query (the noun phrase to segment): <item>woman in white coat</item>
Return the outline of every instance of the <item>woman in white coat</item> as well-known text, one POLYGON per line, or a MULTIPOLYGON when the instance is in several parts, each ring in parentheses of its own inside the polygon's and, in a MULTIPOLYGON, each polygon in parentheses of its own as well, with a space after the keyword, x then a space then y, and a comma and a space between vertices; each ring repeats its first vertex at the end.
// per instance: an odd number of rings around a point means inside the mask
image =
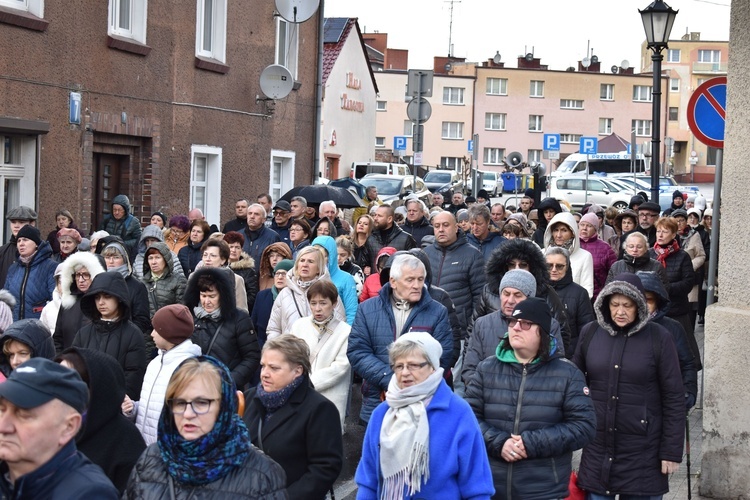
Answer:
POLYGON ((563 212, 555 215, 549 222, 544 235, 544 247, 564 247, 570 252, 570 264, 574 282, 586 289, 590 298, 593 298, 594 286, 594 267, 592 255, 580 247, 578 227, 572 213, 563 212))
MULTIPOLYGON (((273 305, 266 331, 269 340, 277 337, 283 333, 289 333, 294 322, 299 318, 311 315, 311 311, 306 294, 308 289, 319 280, 331 281, 328 274, 326 258, 318 247, 306 247, 299 251, 293 269, 287 272, 287 286, 280 291, 273 305)), ((342 302, 337 301, 334 311, 335 318, 341 321, 346 321, 346 316, 342 302)))
POLYGON ((291 334, 303 339, 309 347, 311 367, 310 378, 316 391, 334 403, 340 413, 342 432, 344 428, 344 421, 351 377, 351 367, 347 355, 348 340, 351 328, 345 321, 340 321, 334 317, 334 309, 339 300, 336 286, 331 281, 321 280, 312 285, 307 292, 307 298, 313 314, 299 319, 292 325, 291 334))

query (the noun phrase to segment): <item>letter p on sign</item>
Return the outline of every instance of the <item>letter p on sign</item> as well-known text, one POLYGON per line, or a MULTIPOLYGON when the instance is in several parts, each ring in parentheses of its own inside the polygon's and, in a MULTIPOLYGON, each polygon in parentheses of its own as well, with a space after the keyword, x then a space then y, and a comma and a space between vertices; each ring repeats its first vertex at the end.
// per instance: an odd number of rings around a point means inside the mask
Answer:
POLYGON ((580 154, 597 154, 598 144, 598 139, 595 137, 581 137, 579 144, 580 154))

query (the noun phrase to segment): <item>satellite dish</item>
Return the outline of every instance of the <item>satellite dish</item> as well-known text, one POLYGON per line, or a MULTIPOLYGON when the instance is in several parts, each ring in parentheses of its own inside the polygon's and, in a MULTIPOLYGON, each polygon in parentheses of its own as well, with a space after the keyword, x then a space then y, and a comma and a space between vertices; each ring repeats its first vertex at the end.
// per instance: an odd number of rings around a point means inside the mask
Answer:
POLYGON ((498 50, 492 59, 495 64, 500 64, 501 62, 501 56, 498 50))
POLYGON ((281 65, 268 65, 262 72, 260 78, 260 83, 261 91, 268 97, 272 99, 280 99, 286 97, 292 91, 294 84, 294 80, 289 70, 285 67, 281 65))
POLYGON ((534 58, 534 57, 533 53, 527 53, 525 56, 525 60, 531 62, 534 58))
POLYGON ((581 64, 584 68, 588 68, 591 64, 591 60, 587 57, 584 57, 581 62, 581 64))
POLYGON ((594 55, 592 55, 591 59, 591 63, 593 64, 597 64, 599 61, 598 56, 594 55))
POLYGON ((611 72, 614 74, 617 74, 619 70, 618 66, 617 65, 613 65, 611 68, 611 72))
POLYGON ((446 72, 450 72, 454 66, 449 62, 444 65, 444 68, 446 72))
POLYGON ((275 6, 280 16, 289 22, 296 23, 301 23, 311 18, 317 10, 319 5, 319 0, 275 0, 275 6))
POLYGON ((620 67, 622 70, 626 70, 630 68, 630 64, 628 60, 626 59, 621 62, 620 67))

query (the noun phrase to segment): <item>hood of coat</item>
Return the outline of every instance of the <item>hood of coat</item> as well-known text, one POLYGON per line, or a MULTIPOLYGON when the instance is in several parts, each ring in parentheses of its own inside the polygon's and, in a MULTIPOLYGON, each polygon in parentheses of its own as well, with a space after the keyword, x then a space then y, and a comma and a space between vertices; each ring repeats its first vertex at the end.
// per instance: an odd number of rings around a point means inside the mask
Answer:
POLYGON ((55 348, 50 331, 41 321, 34 319, 24 319, 12 323, 5 331, 0 340, 0 365, 7 376, 11 371, 9 361, 1 349, 9 340, 16 340, 28 346, 31 350, 31 357, 41 357, 52 360, 55 356, 55 348))
MULTIPOLYGON (((165 260, 167 266, 166 271, 162 276, 163 278, 172 274, 174 270, 174 261, 172 253, 168 246, 164 243, 160 241, 152 244, 149 249, 153 248, 157 250, 165 260)), ((144 279, 151 279, 151 270, 148 262, 148 258, 144 255, 142 272, 143 272, 144 279)))
POLYGON ((317 236, 312 242, 312 246, 318 246, 324 248, 328 254, 327 261, 328 271, 329 275, 332 279, 337 273, 341 272, 338 265, 337 246, 334 238, 327 236, 317 236))
POLYGON ((267 246, 261 255, 261 260, 259 272, 259 276, 263 276, 267 277, 272 276, 273 273, 268 256, 273 252, 279 253, 283 259, 292 259, 292 254, 288 244, 281 242, 277 242, 267 246))
POLYGON ((555 214, 559 214, 563 212, 562 207, 557 199, 551 197, 547 197, 542 200, 537 208, 539 219, 537 226, 539 228, 547 228, 547 222, 544 216, 544 210, 552 208, 555 212, 555 214))
POLYGON ((494 250, 487 261, 485 267, 487 283, 490 292, 494 295, 499 295, 499 285, 508 269, 508 264, 515 259, 527 262, 529 267, 528 271, 535 277, 537 285, 537 297, 543 297, 547 295, 546 286, 549 282, 549 274, 546 260, 540 248, 531 240, 517 238, 504 242, 494 250))
POLYGON ((239 260, 235 262, 230 262, 229 267, 234 271, 239 271, 247 269, 255 269, 255 264, 254 260, 250 255, 243 251, 240 256, 239 260))
POLYGON ((657 296, 658 301, 656 314, 653 319, 657 320, 665 316, 670 304, 669 295, 660 278, 655 272, 639 271, 636 274, 641 280, 645 291, 653 293, 657 296))
POLYGON ((606 285, 601 291, 594 304, 594 309, 599 325, 607 331, 611 336, 615 336, 620 333, 630 336, 639 331, 649 322, 649 315, 647 303, 644 295, 636 286, 626 281, 619 281, 615 280, 606 285), (632 323, 624 330, 615 325, 612 319, 609 307, 609 299, 616 294, 621 294, 633 300, 636 304, 636 320, 632 323))
POLYGON ((94 278, 90 287, 80 300, 81 312, 92 320, 98 320, 101 316, 96 306, 95 300, 95 296, 100 293, 104 293, 116 297, 123 313, 121 319, 130 319, 131 315, 130 301, 128 288, 124 278, 117 272, 103 272, 94 278))
POLYGON ((79 268, 84 268, 91 274, 92 280, 98 275, 105 272, 106 268, 101 256, 88 252, 76 252, 68 257, 64 262, 61 274, 62 303, 63 309, 70 309, 76 302, 81 294, 76 285, 74 274, 79 268))
POLYGON ((118 417, 121 411, 121 404, 126 394, 125 379, 123 370, 116 359, 110 355, 100 351, 85 348, 71 347, 62 352, 66 353, 72 352, 77 354, 82 360, 86 368, 88 380, 83 380, 87 383, 89 390, 89 406, 86 413, 84 425, 76 438, 77 443, 84 442, 110 421, 118 417))
POLYGON ((115 204, 119 205, 123 207, 125 211, 125 218, 129 215, 131 211, 131 206, 128 196, 121 194, 114 197, 112 201, 111 205, 115 205, 115 204))
POLYGON ((161 242, 164 242, 164 235, 162 229, 155 225, 147 225, 142 231, 138 246, 138 254, 143 255, 147 249, 145 240, 148 238, 156 239, 161 242))
POLYGON ((237 311, 235 293, 235 284, 234 273, 228 268, 215 268, 201 267, 193 272, 190 276, 185 290, 183 303, 190 309, 192 314, 194 308, 200 305, 200 291, 198 287, 198 282, 202 276, 208 277, 216 284, 216 288, 219 293, 219 300, 222 319, 230 321, 236 317, 237 311))
POLYGON ((569 250, 571 255, 580 247, 579 238, 578 227, 574 217, 571 213, 565 212, 561 212, 553 217, 546 229, 544 235, 544 245, 546 249, 553 241, 552 234, 552 228, 558 223, 566 224, 574 234, 572 244, 569 250))

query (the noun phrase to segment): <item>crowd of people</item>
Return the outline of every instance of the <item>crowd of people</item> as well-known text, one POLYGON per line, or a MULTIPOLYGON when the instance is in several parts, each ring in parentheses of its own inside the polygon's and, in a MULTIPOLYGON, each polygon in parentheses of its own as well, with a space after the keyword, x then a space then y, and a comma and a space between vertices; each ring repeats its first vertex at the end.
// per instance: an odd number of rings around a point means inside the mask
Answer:
POLYGON ((697 373, 703 366, 693 330, 703 319, 712 212, 704 202, 676 191, 669 211, 636 195, 623 212, 588 204, 575 213, 565 201, 546 197, 535 208, 533 191, 528 189, 517 208, 494 203, 483 189, 474 197, 432 195, 431 204, 409 196, 398 208, 380 202, 375 186, 368 186, 360 208, 343 210, 330 200, 313 206, 300 196, 274 202, 268 194, 235 201, 235 215, 220 228, 196 209, 169 217, 156 211, 142 228, 125 195, 117 195, 97 231, 82 232, 67 209, 55 213, 54 228, 43 241, 36 211, 23 205, 7 211, 11 237, 0 249, 0 467, 0 488, 9 499, 91 494, 98 498, 326 498, 343 468, 348 415, 367 428, 355 477, 359 498, 565 498, 570 491, 573 451, 584 450, 576 483, 592 500, 661 498, 682 457, 685 414, 697 401, 697 373), (363 393, 359 415, 351 403, 351 390, 363 393))

